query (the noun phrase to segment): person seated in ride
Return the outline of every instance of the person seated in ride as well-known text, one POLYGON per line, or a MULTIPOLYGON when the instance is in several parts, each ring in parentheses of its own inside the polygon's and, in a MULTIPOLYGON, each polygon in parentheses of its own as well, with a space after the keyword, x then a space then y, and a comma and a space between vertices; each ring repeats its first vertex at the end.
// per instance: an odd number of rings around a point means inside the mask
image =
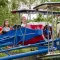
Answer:
POLYGON ((21 27, 30 28, 30 26, 27 22, 27 18, 24 16, 22 16, 21 21, 21 25, 14 25, 13 28, 15 30, 20 28, 21 27))
POLYGON ((30 26, 27 22, 27 18, 24 16, 22 17, 21 26, 23 27, 30 28, 30 26))
POLYGON ((0 30, 0 34, 5 33, 11 30, 8 19, 6 19, 3 24, 3 27, 1 31, 0 30))

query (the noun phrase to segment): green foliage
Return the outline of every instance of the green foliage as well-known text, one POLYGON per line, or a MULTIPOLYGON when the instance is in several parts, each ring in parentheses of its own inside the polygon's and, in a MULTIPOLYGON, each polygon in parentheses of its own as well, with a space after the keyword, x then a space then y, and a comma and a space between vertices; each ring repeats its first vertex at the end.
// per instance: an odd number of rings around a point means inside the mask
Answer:
POLYGON ((53 2, 60 2, 60 0, 50 0, 53 2))
MULTIPOLYGON (((11 14, 11 10, 17 9, 20 4, 18 3, 22 2, 29 7, 37 0, 11 0, 11 2, 8 1, 8 0, 0 0, 0 25, 2 25, 3 20, 4 21, 4 19, 9 19, 10 22, 12 26, 14 24, 17 22, 18 23, 18 14, 11 14), (9 6, 9 3, 11 4, 10 7, 8 7, 9 6), (12 7, 10 8, 10 7, 12 7)), ((42 17, 41 13, 40 15, 38 15, 38 17, 36 19, 32 20, 37 22, 37 21, 45 21, 47 19, 42 17)), ((41 0, 41 1, 39 0, 39 2, 45 2, 49 0, 41 0)), ((50 1, 56 1, 59 2, 60 0, 50 0, 50 1)), ((48 18, 48 20, 50 19, 50 22, 51 22, 51 17, 48 18)), ((55 11, 56 9, 54 9, 55 11)), ((59 10, 57 9, 57 10, 59 10)))
POLYGON ((20 1, 26 4, 27 5, 28 4, 32 4, 37 0, 22 0, 20 1))
MULTIPOLYGON (((60 2, 60 0, 41 0, 41 1, 42 3, 47 2, 60 2)), ((40 1, 40 0, 39 0, 39 1, 40 1)))
POLYGON ((11 6, 12 10, 17 9, 19 5, 19 2, 21 1, 17 0, 11 0, 11 4, 13 4, 11 6))
POLYGON ((36 22, 45 21, 45 20, 42 15, 43 14, 39 14, 36 19, 33 20, 36 22))
POLYGON ((0 53, 0 57, 3 57, 8 55, 4 53, 0 53))
POLYGON ((10 13, 9 15, 8 8, 7 7, 3 8, 4 7, 0 7, 0 26, 2 24, 3 20, 7 18, 8 20, 10 13))
POLYGON ((0 8, 1 6, 4 7, 7 5, 8 1, 9 0, 0 0, 0 8))
POLYGON ((42 16, 44 15, 41 14, 39 14, 38 13, 37 18, 34 19, 28 22, 47 22, 47 21, 51 23, 52 23, 52 16, 49 15, 47 19, 47 17, 47 15, 42 16), (45 18, 44 16, 45 16, 46 16, 45 18))
POLYGON ((7 19, 9 19, 11 25, 15 24, 16 22, 17 19, 18 21, 18 15, 16 14, 12 14, 11 11, 12 10, 17 8, 17 6, 16 2, 11 2, 12 6, 11 4, 11 8, 7 6, 10 4, 9 3, 8 0, 0 0, 0 25, 2 25, 4 20, 7 19))

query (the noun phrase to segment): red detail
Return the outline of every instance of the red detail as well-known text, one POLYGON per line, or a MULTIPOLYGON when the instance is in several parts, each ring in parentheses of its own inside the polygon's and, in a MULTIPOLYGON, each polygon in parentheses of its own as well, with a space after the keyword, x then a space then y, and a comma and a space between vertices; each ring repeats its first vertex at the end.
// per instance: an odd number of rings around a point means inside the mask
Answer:
POLYGON ((30 28, 33 29, 43 29, 45 27, 42 25, 30 25, 30 28))
MULTIPOLYGON (((24 42, 24 45, 32 44, 37 43, 45 39, 44 38, 41 34, 40 36, 37 36, 31 39, 24 42)), ((43 30, 44 26, 41 24, 39 25, 29 25, 28 29, 29 28, 34 29, 39 29, 43 30)), ((22 42, 19 42, 19 44, 22 44, 22 42)))
POLYGON ((12 11, 11 13, 16 13, 16 11, 12 11))
POLYGON ((4 28, 0 27, 0 31, 4 28))
POLYGON ((12 26, 11 28, 10 26, 10 30, 13 30, 12 26))
MULTIPOLYGON (((37 36, 29 40, 24 42, 24 45, 32 44, 40 42, 41 40, 45 40, 44 39, 42 35, 38 36, 37 36)), ((19 42, 19 44, 22 44, 22 42, 19 42)))

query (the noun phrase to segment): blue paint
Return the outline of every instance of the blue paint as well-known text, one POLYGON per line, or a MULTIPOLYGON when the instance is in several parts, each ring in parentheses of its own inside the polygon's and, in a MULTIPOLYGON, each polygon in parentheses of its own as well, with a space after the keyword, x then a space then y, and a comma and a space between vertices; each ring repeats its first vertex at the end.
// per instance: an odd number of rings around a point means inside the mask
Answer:
POLYGON ((11 42, 16 45, 17 44, 20 42, 23 42, 23 39, 22 39, 25 33, 25 35, 24 41, 25 41, 29 40, 37 36, 42 35, 43 31, 41 30, 34 30, 22 27, 21 28, 16 30, 12 30, 10 31, 5 34, 0 35, 0 44, 4 43, 11 42), (26 31, 27 32, 25 32, 25 31, 26 31))
MULTIPOLYGON (((42 47, 45 49, 42 49, 30 52, 17 54, 15 55, 8 56, 0 58, 0 60, 5 60, 14 59, 21 58, 34 55, 40 54, 48 52, 48 48, 46 48, 42 47)), ((50 49, 51 51, 51 48, 50 49)))

